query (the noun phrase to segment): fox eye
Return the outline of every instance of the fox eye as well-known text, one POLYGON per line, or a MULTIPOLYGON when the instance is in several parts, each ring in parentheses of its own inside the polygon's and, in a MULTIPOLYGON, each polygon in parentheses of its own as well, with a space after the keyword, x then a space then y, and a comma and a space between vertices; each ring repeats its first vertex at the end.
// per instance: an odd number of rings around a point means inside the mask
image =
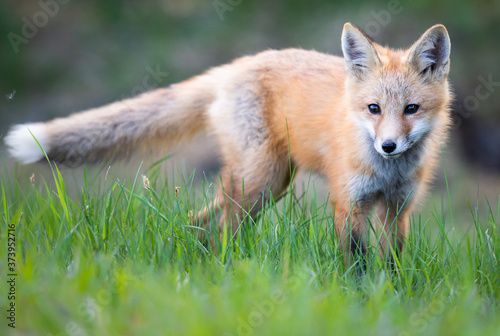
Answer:
POLYGON ((407 105, 404 111, 405 114, 412 114, 416 113, 419 109, 419 105, 413 104, 407 105))
POLYGON ((381 111, 380 107, 378 106, 380 105, 375 104, 371 104, 367 106, 369 107, 368 108, 371 113, 375 114, 379 114, 381 111))

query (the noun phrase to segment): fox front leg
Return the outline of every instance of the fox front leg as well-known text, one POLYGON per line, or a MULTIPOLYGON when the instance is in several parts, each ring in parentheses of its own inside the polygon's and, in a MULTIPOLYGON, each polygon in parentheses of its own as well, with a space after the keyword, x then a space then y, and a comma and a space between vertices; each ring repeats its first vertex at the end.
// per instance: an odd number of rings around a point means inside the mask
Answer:
POLYGON ((369 204, 364 204, 357 203, 351 204, 347 202, 331 201, 334 208, 336 233, 340 243, 341 248, 344 253, 344 260, 347 267, 353 266, 355 262, 359 261, 360 269, 364 271, 366 268, 365 258, 368 252, 367 243, 368 238, 367 221, 366 219, 370 208, 369 204))

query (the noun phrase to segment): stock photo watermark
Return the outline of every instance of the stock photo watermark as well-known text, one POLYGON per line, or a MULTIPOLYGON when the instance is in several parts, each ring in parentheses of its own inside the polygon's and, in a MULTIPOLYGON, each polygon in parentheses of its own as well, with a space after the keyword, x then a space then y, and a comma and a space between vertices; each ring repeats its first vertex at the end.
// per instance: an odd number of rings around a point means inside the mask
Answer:
POLYGON ((13 223, 8 225, 7 234, 7 269, 6 273, 7 279, 6 281, 8 285, 7 302, 8 302, 7 309, 7 323, 8 327, 12 328, 16 328, 16 297, 17 293, 16 290, 17 278, 16 259, 17 255, 16 236, 16 225, 13 223))
POLYGON ((481 102, 486 100, 490 98, 497 88, 500 87, 500 81, 494 81, 492 76, 494 75, 490 74, 486 77, 482 75, 477 77, 478 83, 474 89, 474 93, 464 98, 460 106, 464 109, 456 109, 457 115, 454 116, 454 128, 460 127, 464 119, 468 118, 475 112, 480 108, 481 102))
POLYGON ((164 83, 166 78, 169 76, 169 72, 163 71, 160 64, 156 64, 154 68, 149 65, 145 66, 146 75, 142 79, 141 85, 136 85, 138 86, 133 87, 129 94, 122 95, 121 99, 124 100, 136 96, 140 94, 160 87, 164 83))
MULTIPOLYGON (((124 288, 128 286, 129 280, 131 277, 128 273, 124 273, 118 279, 115 275, 115 280, 117 285, 110 290, 104 289, 100 289, 95 296, 87 296, 78 306, 77 312, 80 318, 82 318, 83 322, 87 324, 92 324, 96 323, 102 326, 103 320, 102 313, 105 307, 111 303, 113 294, 120 293, 124 288)), ((49 333, 45 336, 85 336, 89 335, 83 326, 74 320, 70 320, 64 325, 64 330, 56 334, 49 333)), ((106 334, 117 334, 112 330, 106 330, 106 334)))
POLYGON ((263 325, 266 319, 270 317, 275 312, 277 307, 283 304, 288 300, 290 292, 292 292, 300 286, 301 282, 305 280, 305 276, 302 274, 292 277, 289 281, 289 289, 285 291, 278 289, 273 290, 269 298, 262 300, 254 300, 251 305, 252 309, 246 317, 242 318, 241 316, 237 318, 237 323, 236 334, 225 332, 222 336, 249 336, 255 334, 255 330, 263 325))
POLYGON ((441 299, 433 300, 430 305, 423 308, 419 311, 411 314, 410 317, 409 324, 413 329, 410 331, 405 331, 400 333, 399 336, 411 336, 419 334, 424 334, 430 323, 431 323, 443 315, 447 304, 448 303, 441 299))
POLYGON ((55 17, 59 12, 61 6, 66 4, 71 0, 39 0, 38 5, 40 9, 37 11, 30 17, 23 16, 21 20, 23 24, 19 33, 9 32, 7 36, 14 51, 17 54, 21 45, 26 45, 32 39, 36 37, 40 29, 44 27, 48 24, 50 19, 55 17))
POLYGON ((244 1, 242 0, 213 0, 212 4, 218 16, 221 21, 224 21, 226 12, 231 12, 244 1))
MULTIPOLYGON (((390 24, 392 20, 392 16, 400 14, 404 10, 403 1, 397 0, 390 0, 387 4, 386 9, 378 10, 379 11, 371 10, 369 15, 374 19, 364 24, 363 28, 366 33, 372 37, 378 36, 382 30, 390 24)), ((411 2, 413 0, 406 0, 407 2, 411 2)))

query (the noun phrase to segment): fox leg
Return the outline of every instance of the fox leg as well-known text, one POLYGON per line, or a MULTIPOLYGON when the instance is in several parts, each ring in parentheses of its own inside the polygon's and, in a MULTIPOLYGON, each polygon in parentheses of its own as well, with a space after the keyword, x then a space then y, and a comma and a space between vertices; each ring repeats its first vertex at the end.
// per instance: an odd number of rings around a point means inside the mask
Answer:
POLYGON ((379 254, 382 259, 392 260, 391 247, 398 256, 402 253, 408 229, 408 215, 409 211, 407 206, 399 210, 397 205, 388 205, 382 204, 377 207, 377 215, 382 224, 383 228, 379 238, 380 244, 379 254))
POLYGON ((266 99, 268 95, 263 88, 255 85, 255 81, 244 81, 237 85, 226 86, 221 92, 208 111, 208 122, 220 146, 223 162, 220 185, 216 198, 212 205, 202 212, 200 220, 207 229, 214 216, 222 233, 224 228, 231 229, 233 237, 240 225, 257 214, 271 195, 276 198, 280 197, 289 185, 291 180, 290 164, 288 150, 288 145, 286 139, 277 139, 270 130, 270 122, 267 112, 270 108, 266 99))
POLYGON ((345 262, 348 267, 356 260, 356 256, 364 256, 367 252, 367 234, 368 234, 366 218, 370 209, 370 205, 366 203, 357 203, 351 204, 345 201, 332 201, 335 214, 335 225, 337 237, 340 241, 341 247, 344 252, 344 258, 345 262))
POLYGON ((201 211, 198 220, 207 231, 215 218, 222 239, 225 228, 233 238, 242 224, 255 216, 262 208, 265 202, 269 200, 271 196, 277 199, 285 192, 291 181, 290 168, 285 154, 278 158, 273 155, 267 156, 263 154, 252 160, 243 160, 236 165, 226 165, 221 172, 221 182, 215 199, 212 204, 201 211))
POLYGON ((236 164, 228 164, 222 169, 221 176, 221 183, 214 206, 221 212, 219 220, 219 227, 222 231, 223 228, 231 228, 233 237, 236 234, 239 227, 252 218, 261 210, 265 202, 269 200, 271 196, 277 199, 285 192, 291 181, 291 174, 286 152, 276 155, 278 153, 269 151, 264 148, 255 155, 245 157, 246 153, 242 153, 241 160, 236 164))
POLYGON ((241 225, 250 220, 257 214, 271 197, 277 201, 286 191, 293 178, 295 166, 290 160, 286 143, 280 144, 265 142, 258 146, 243 150, 228 146, 223 147, 224 165, 221 170, 220 183, 214 201, 199 213, 197 222, 206 229, 210 229, 210 225, 215 222, 223 235, 222 228, 232 229, 233 237, 241 225))

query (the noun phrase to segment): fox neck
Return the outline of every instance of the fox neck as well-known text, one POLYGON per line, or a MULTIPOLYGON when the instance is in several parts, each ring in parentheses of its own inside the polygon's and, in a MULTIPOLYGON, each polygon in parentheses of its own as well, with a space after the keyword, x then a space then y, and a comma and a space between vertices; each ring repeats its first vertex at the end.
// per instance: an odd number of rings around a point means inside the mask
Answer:
POLYGON ((416 193, 416 189, 418 185, 416 176, 419 169, 424 163, 428 145, 429 137, 425 135, 409 149, 396 158, 392 159, 386 159, 376 151, 373 145, 373 140, 368 136, 363 147, 365 152, 364 159, 364 167, 366 167, 352 188, 353 199, 364 200, 373 200, 377 199, 385 202, 396 203, 402 203, 416 193))

